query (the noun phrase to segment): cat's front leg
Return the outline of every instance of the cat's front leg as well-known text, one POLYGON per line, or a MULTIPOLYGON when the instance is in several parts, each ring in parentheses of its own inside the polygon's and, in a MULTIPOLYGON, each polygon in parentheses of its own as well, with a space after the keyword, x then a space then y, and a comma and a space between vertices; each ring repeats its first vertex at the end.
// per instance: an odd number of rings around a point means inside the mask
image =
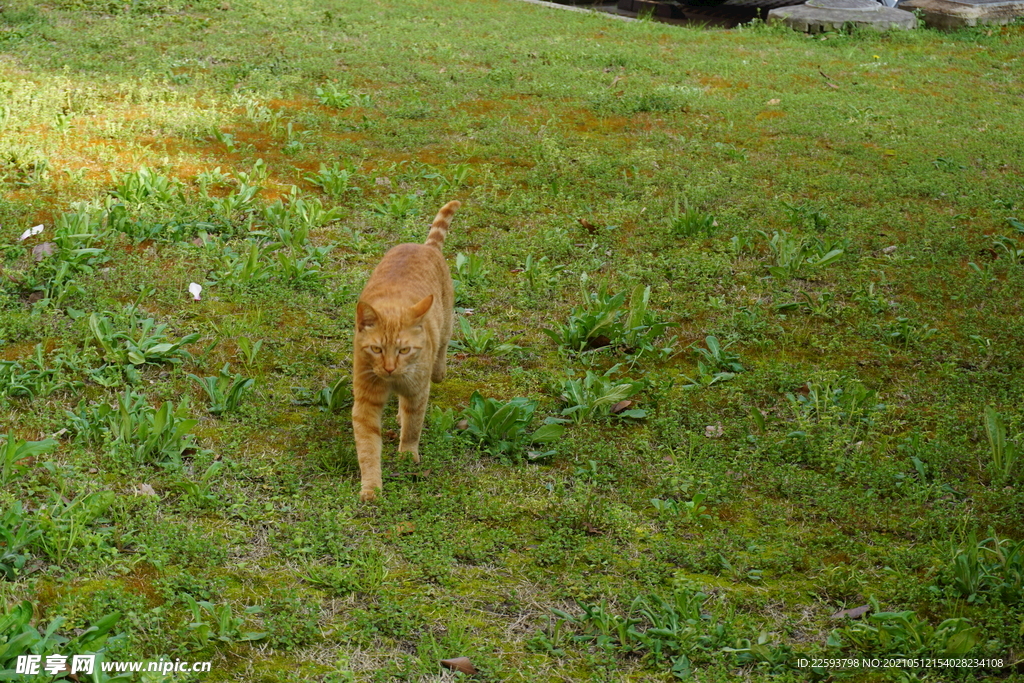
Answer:
POLYGON ((354 403, 352 411, 352 422, 361 477, 360 500, 365 501, 373 500, 382 486, 381 463, 382 440, 381 435, 381 415, 388 396, 387 388, 382 385, 357 386, 354 386, 354 403))
POLYGON ((411 452, 415 463, 420 463, 419 445, 425 414, 429 399, 429 383, 418 392, 408 396, 403 394, 399 394, 399 415, 401 430, 399 452, 411 452))

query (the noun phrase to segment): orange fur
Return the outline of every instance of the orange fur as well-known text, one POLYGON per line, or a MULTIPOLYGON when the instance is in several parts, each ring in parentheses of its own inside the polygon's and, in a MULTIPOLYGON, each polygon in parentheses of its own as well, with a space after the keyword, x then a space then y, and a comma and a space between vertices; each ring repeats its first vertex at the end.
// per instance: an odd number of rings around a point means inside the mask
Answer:
POLYGON ((424 244, 401 243, 388 251, 372 273, 357 302, 353 371, 353 428, 361 476, 360 499, 373 500, 381 486, 381 412, 393 392, 399 396, 400 452, 411 452, 415 462, 419 462, 419 444, 431 383, 443 381, 446 371, 446 350, 452 333, 454 296, 452 279, 441 249, 454 213, 461 203, 452 200, 439 211, 424 244))

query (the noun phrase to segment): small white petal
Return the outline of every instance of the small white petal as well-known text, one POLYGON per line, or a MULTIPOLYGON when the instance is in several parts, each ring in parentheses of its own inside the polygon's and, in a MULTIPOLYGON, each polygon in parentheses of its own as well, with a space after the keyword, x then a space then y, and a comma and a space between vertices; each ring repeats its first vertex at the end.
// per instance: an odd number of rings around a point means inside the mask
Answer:
POLYGON ((40 224, 24 231, 19 238, 19 241, 23 241, 35 235, 39 234, 44 230, 44 226, 40 224))
POLYGON ((202 291, 202 286, 194 282, 189 284, 188 290, 193 297, 194 300, 197 301, 201 300, 200 295, 202 291))

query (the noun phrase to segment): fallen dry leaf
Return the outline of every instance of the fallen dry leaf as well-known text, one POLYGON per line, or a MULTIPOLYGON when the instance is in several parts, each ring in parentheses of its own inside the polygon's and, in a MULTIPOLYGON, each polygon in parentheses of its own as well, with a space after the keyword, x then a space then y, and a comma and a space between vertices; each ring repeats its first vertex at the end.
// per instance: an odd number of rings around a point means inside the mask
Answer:
POLYGON ((471 674, 478 673, 476 668, 467 657, 459 657, 457 658, 441 660, 440 664, 445 667, 462 673, 471 674))
POLYGON ((827 85, 834 89, 839 89, 839 86, 830 79, 830 77, 826 75, 823 71, 819 70, 819 74, 825 79, 827 85))
POLYGON ((34 559, 25 566, 20 572, 21 576, 25 576, 43 569, 47 566, 46 563, 39 559, 34 559))
POLYGON ((455 427, 459 430, 464 430, 468 429, 468 419, 462 419, 456 423, 455 427))
POLYGON ((860 617, 867 613, 870 609, 870 605, 863 605, 858 607, 839 611, 831 616, 831 618, 836 619, 846 618, 855 619, 860 617))
POLYGON ((613 405, 609 411, 613 414, 618 414, 624 411, 633 405, 633 401, 629 400, 622 400, 613 405))
POLYGON ((781 99, 777 98, 772 98, 774 99, 769 100, 767 104, 770 105, 776 105, 781 103, 781 99))
POLYGON ((396 525, 394 529, 394 535, 407 535, 416 532, 416 527, 415 523, 411 522, 403 522, 396 525))
POLYGON ((587 230, 588 233, 592 235, 596 233, 597 227, 584 218, 580 218, 579 222, 583 228, 587 230))
POLYGON ((33 247, 32 252, 33 257, 36 262, 42 261, 45 258, 52 255, 55 251, 56 245, 54 242, 44 242, 33 247))

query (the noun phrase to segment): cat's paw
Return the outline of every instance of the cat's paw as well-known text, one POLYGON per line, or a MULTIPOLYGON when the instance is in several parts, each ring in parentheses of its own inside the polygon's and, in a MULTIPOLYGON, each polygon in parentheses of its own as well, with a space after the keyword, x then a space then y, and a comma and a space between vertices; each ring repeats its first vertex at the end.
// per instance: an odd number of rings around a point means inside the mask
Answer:
POLYGON ((417 464, 420 463, 420 456, 418 452, 418 444, 414 447, 399 447, 399 453, 400 457, 405 457, 406 454, 412 458, 413 462, 417 464))
POLYGON ((379 488, 365 488, 360 491, 359 497, 362 502, 371 502, 376 499, 379 493, 379 488))

